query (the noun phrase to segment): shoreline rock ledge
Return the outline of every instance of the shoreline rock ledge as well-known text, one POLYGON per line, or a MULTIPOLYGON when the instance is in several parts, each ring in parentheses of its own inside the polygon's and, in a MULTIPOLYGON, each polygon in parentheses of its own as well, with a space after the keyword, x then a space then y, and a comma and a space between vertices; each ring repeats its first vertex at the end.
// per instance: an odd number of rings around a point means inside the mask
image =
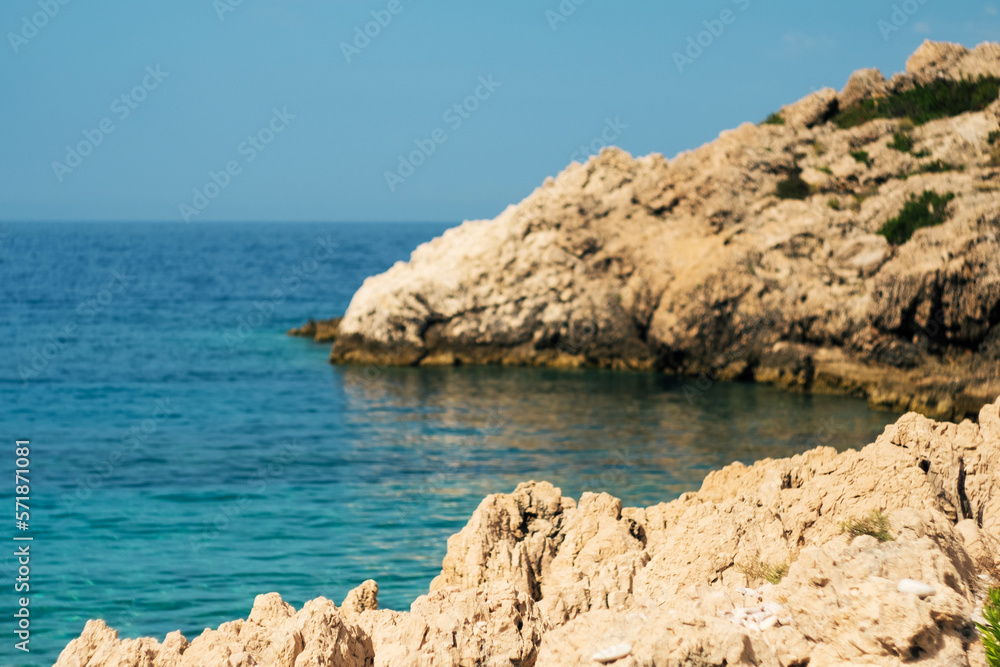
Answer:
POLYGON ((365 281, 346 310, 330 355, 333 363, 412 365, 493 364, 644 369, 724 380, 754 380, 795 390, 863 396, 874 406, 944 418, 971 416, 1000 392, 1000 148, 1000 102, 934 119, 878 118, 852 124, 837 116, 940 83, 1000 76, 1000 44, 984 43, 972 50, 956 44, 926 42, 909 58, 905 71, 887 80, 876 70, 856 71, 841 92, 826 88, 780 110, 769 122, 722 132, 717 140, 669 160, 658 154, 635 158, 618 149, 607 149, 583 164, 574 163, 494 220, 466 222, 414 250, 411 259, 365 281), (904 242, 879 235, 880 228, 926 191, 955 197, 937 205, 947 214, 943 224, 920 229, 904 242))
POLYGON ((977 422, 941 423, 911 412, 887 427, 872 445, 839 453, 825 446, 784 460, 763 460, 750 467, 735 463, 708 475, 700 490, 648 508, 623 508, 621 501, 605 493, 586 493, 576 502, 548 483, 527 482, 510 493, 485 497, 463 530, 449 539, 441 573, 407 613, 378 609, 377 586, 370 580, 349 593, 340 607, 321 597, 295 610, 274 593, 258 596, 247 619, 225 623, 190 641, 174 631, 161 642, 150 638, 121 640, 103 621, 91 621, 63 651, 55 667, 560 667, 610 664, 622 667, 692 665, 823 666, 837 664, 986 666, 985 655, 975 627, 988 587, 997 583, 1000 536, 1000 399, 982 408, 977 422))

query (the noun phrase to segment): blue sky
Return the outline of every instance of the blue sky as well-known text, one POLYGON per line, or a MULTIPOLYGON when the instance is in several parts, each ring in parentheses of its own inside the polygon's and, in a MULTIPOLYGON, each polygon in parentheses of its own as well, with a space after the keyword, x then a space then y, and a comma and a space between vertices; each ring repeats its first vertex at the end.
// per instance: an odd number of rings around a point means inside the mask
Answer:
POLYGON ((704 2, 542 0, 510 3, 445 0, 180 0, 169 2, 54 0, 5 0, 0 6, 0 87, 3 130, 0 134, 0 220, 349 221, 454 221, 495 216, 605 137, 634 154, 660 152, 670 156, 713 139, 723 129, 762 118, 780 106, 823 86, 841 87, 852 70, 873 65, 887 74, 903 69, 906 57, 925 39, 958 41, 969 46, 1000 36, 998 4, 980 1, 907 0, 910 13, 896 14, 899 30, 886 31, 900 2, 845 0, 834 2, 719 0, 704 2), (711 27, 719 34, 700 36, 707 47, 679 68, 674 55, 711 27))

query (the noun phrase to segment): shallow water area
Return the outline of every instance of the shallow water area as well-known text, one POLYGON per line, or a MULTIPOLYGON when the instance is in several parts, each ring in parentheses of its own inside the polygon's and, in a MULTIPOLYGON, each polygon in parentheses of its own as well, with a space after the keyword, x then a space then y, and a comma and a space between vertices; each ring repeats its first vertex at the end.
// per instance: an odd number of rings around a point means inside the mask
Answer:
MULTIPOLYGON (((873 412, 859 399, 789 394, 763 386, 718 383, 692 393, 693 380, 650 373, 497 368, 406 368, 330 367, 327 346, 284 335, 307 318, 341 314, 365 278, 407 258, 412 248, 444 231, 446 224, 379 224, 60 224, 4 225, 0 259, 0 350, 0 432, 8 441, 31 440, 32 650, 28 664, 50 664, 89 618, 103 617, 126 636, 157 636, 179 628, 190 638, 225 621, 246 616, 256 594, 276 591, 297 607, 320 594, 337 601, 366 578, 378 580, 380 606, 406 610, 439 570, 448 536, 462 527, 485 494, 510 491, 521 481, 546 479, 576 498, 584 491, 608 491, 630 505, 650 505, 696 489, 708 471, 733 462, 787 456, 821 444, 842 448, 866 445, 898 415, 873 412)), ((15 564, 7 555, 0 559, 0 577, 12 581, 15 564)), ((13 502, 13 484, 3 486, 4 502, 13 502)))

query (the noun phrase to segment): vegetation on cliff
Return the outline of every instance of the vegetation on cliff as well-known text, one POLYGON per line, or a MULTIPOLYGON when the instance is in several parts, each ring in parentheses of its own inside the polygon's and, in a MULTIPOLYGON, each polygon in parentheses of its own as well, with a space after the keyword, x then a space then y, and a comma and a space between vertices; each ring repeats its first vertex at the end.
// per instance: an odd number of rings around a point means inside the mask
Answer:
POLYGON ((982 76, 975 80, 966 79, 957 81, 942 79, 901 92, 891 94, 883 98, 866 99, 838 112, 832 119, 841 129, 851 128, 879 118, 909 118, 917 126, 941 118, 954 116, 970 111, 981 111, 997 99, 1000 92, 1000 77, 982 76))
POLYGON ((989 667, 1000 667, 1000 588, 990 588, 983 610, 984 624, 976 624, 981 635, 987 661, 989 667))
POLYGON ((776 191, 776 195, 781 199, 797 199, 802 200, 807 198, 811 192, 809 184, 801 178, 802 169, 796 166, 790 170, 788 177, 778 182, 776 191))
POLYGON ((900 245, 907 242, 918 229, 939 225, 945 221, 947 216, 947 204, 953 200, 955 195, 950 192, 942 196, 933 191, 924 191, 919 198, 914 196, 905 204, 899 215, 887 221, 879 231, 892 245, 900 245))

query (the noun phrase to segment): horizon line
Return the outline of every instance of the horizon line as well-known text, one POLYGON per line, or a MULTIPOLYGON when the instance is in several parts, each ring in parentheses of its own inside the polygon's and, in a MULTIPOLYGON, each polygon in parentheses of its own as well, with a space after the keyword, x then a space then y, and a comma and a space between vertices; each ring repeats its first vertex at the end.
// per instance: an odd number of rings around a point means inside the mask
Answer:
POLYGON ((50 219, 6 220, 0 219, 0 225, 9 224, 19 225, 30 224, 170 224, 182 226, 189 226, 219 224, 460 224, 469 220, 340 220, 215 220, 192 222, 188 223, 181 220, 157 219, 134 220, 130 219, 50 219))

